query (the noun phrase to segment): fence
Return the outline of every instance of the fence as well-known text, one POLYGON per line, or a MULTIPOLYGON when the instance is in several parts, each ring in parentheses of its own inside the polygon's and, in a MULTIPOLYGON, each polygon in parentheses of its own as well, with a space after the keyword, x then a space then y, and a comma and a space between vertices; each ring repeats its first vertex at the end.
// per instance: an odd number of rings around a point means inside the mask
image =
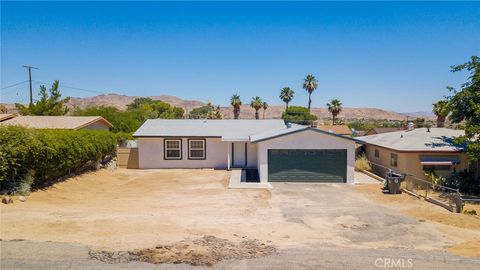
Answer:
POLYGON ((384 178, 386 177, 387 173, 394 172, 404 176, 404 180, 401 184, 402 190, 416 197, 423 198, 427 201, 433 203, 453 212, 462 212, 463 202, 459 190, 451 188, 424 180, 407 173, 396 171, 382 165, 370 162, 372 168, 372 172, 384 178))
POLYGON ((117 163, 120 168, 137 169, 139 168, 138 153, 138 148, 129 148, 119 147, 117 150, 117 163))

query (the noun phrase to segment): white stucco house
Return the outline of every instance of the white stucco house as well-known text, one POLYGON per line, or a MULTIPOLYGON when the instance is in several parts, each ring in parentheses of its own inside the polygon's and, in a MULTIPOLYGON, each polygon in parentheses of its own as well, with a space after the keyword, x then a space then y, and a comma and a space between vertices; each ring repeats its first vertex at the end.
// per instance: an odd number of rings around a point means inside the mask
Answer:
POLYGON ((145 122, 133 135, 138 141, 139 169, 166 168, 206 168, 225 169, 238 168, 258 170, 258 178, 261 183, 276 181, 301 182, 334 182, 353 183, 354 179, 355 145, 355 139, 346 137, 311 127, 293 124, 285 124, 283 120, 194 120, 172 119, 153 119, 145 122))

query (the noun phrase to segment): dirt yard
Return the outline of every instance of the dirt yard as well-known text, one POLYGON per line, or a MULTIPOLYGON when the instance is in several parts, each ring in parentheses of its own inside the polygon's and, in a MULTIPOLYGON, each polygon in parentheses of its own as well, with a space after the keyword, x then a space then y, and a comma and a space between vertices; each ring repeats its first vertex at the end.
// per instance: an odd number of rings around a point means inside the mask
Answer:
MULTIPOLYGON (((451 213, 441 208, 406 195, 390 196, 381 194, 379 190, 380 184, 349 185, 339 184, 297 184, 273 183, 273 190, 243 189, 227 189, 228 172, 220 170, 131 170, 119 169, 113 172, 102 170, 70 179, 45 190, 33 192, 26 202, 19 202, 16 198, 14 204, 2 205, 1 236, 3 240, 23 239, 33 241, 47 241, 84 244, 88 246, 103 258, 135 251, 136 255, 156 253, 150 257, 161 262, 171 262, 169 249, 190 246, 180 255, 190 257, 205 236, 215 237, 214 245, 223 245, 234 251, 230 253, 213 253, 220 258, 249 258, 247 254, 254 253, 262 256, 274 250, 322 245, 355 248, 391 248, 445 251, 465 256, 480 256, 480 219, 477 217, 451 213), (247 251, 239 255, 240 246, 247 251), (159 252, 167 255, 158 258, 159 252)), ((207 245, 207 251, 213 248, 207 245)))
MULTIPOLYGON (((385 195, 378 192, 380 185, 362 185, 357 187, 357 189, 373 199, 381 203, 382 205, 396 209, 407 215, 417 219, 423 222, 430 222, 440 231, 459 241, 458 243, 448 248, 449 252, 462 256, 480 256, 480 216, 476 215, 458 214, 450 212, 444 209, 404 193, 399 195, 385 195)), ((480 214, 478 205, 469 205, 467 204, 463 210, 475 210, 480 214)))

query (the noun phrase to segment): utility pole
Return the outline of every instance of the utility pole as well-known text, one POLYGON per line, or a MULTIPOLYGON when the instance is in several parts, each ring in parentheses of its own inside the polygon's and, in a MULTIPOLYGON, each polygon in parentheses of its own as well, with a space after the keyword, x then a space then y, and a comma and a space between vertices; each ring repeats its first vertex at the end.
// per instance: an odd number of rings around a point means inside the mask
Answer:
POLYGON ((33 69, 37 69, 39 68, 27 65, 23 65, 24 68, 28 68, 29 74, 29 78, 30 94, 30 104, 33 104, 33 98, 32 81, 32 77, 31 70, 33 69))

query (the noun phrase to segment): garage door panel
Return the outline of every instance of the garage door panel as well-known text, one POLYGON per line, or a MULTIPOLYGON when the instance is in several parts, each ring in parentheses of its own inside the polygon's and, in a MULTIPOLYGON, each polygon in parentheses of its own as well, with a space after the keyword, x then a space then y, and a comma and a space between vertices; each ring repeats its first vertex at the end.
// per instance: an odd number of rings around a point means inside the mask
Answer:
POLYGON ((345 149, 324 150, 314 149, 316 150, 302 149, 278 149, 274 150, 268 150, 268 175, 269 181, 281 181, 304 182, 346 182, 346 163, 347 153, 345 149))

